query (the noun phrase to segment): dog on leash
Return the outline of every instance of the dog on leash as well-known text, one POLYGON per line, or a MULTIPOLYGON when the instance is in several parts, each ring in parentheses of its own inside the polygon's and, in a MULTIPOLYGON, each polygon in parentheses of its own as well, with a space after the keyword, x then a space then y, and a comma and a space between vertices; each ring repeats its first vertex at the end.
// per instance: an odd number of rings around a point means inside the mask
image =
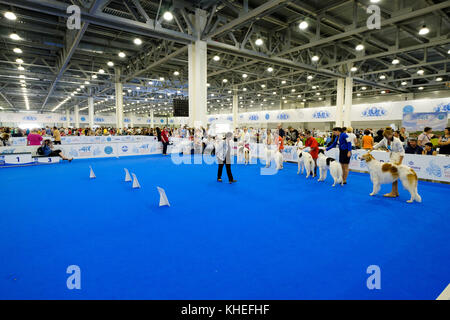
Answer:
POLYGON ((404 188, 408 190, 411 196, 410 200, 406 201, 409 203, 416 201, 421 203, 422 199, 417 190, 418 184, 418 177, 414 170, 405 165, 389 163, 382 163, 378 161, 369 152, 360 157, 366 162, 369 171, 371 180, 373 184, 373 192, 369 195, 373 196, 378 193, 382 184, 389 184, 400 179, 404 188))
POLYGON ((334 180, 334 184, 332 185, 333 187, 337 184, 339 184, 343 185, 343 173, 341 165, 334 159, 326 156, 323 150, 321 150, 323 149, 319 150, 318 160, 317 161, 319 169, 319 177, 318 181, 323 181, 326 179, 327 175, 327 171, 329 168, 330 172, 330 173, 334 180))
POLYGON ((279 150, 273 150, 268 147, 266 147, 266 167, 267 169, 270 165, 272 159, 274 159, 276 164, 276 167, 278 170, 283 169, 283 156, 279 150))
POLYGON ((299 150, 297 151, 298 157, 298 170, 297 174, 299 174, 301 169, 303 175, 303 169, 307 170, 306 171, 306 178, 310 178, 309 177, 312 171, 312 175, 313 179, 315 177, 315 173, 314 171, 315 167, 315 163, 310 153, 303 150, 299 150))
POLYGON ((238 161, 241 162, 242 162, 243 159, 245 165, 247 165, 249 162, 249 149, 242 145, 240 145, 237 150, 238 157, 238 161))

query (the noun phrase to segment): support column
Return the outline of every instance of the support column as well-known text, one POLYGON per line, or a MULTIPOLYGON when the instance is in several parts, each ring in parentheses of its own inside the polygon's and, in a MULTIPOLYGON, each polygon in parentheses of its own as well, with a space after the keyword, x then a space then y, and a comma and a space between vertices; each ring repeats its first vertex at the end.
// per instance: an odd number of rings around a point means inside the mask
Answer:
POLYGON ((88 99, 88 109, 89 127, 92 129, 94 125, 94 107, 93 96, 89 96, 88 99))
POLYGON ((122 129, 123 127, 123 85, 120 81, 121 74, 121 70, 118 66, 115 69, 115 93, 116 115, 116 128, 118 129, 122 129))
POLYGON ((342 127, 344 115, 343 114, 344 99, 345 83, 345 79, 338 79, 337 82, 337 88, 336 109, 336 127, 342 127))
POLYGON ((346 127, 350 127, 351 125, 351 111, 352 107, 353 89, 353 78, 349 77, 347 77, 345 81, 345 93, 344 114, 344 126, 346 127))
POLYGON ((70 110, 68 109, 66 109, 66 127, 67 129, 70 125, 70 110))
POLYGON ((134 126, 134 122, 133 115, 132 113, 128 113, 127 117, 130 119, 129 126, 129 128, 133 128, 134 126))
POLYGON ((151 124, 151 128, 154 128, 154 110, 153 107, 150 111, 150 118, 151 124))
POLYGON ((74 109, 74 124, 75 128, 79 128, 80 127, 79 118, 79 106, 75 106, 74 109))
MULTIPOLYGON (((189 126, 197 128, 202 127, 200 126, 206 127, 207 123, 207 46, 206 41, 200 40, 200 35, 196 34, 198 40, 188 46, 188 56, 189 98, 189 126)), ((207 21, 207 12, 203 10, 197 9, 195 13, 194 23, 196 30, 203 30, 204 27, 207 21)))
POLYGON ((238 90, 237 86, 234 86, 233 89, 233 95, 232 110, 233 128, 234 129, 236 129, 238 126, 238 90))

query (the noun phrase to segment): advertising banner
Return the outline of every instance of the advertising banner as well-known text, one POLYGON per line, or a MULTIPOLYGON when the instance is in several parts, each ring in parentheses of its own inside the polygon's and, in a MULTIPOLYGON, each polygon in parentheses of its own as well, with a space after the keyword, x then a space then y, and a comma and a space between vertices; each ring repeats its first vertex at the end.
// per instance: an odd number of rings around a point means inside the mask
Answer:
POLYGON ((447 126, 447 112, 431 112, 429 113, 404 113, 402 125, 407 129, 405 130, 412 132, 419 131, 423 131, 425 127, 429 127, 433 129, 433 131, 443 131, 447 126))

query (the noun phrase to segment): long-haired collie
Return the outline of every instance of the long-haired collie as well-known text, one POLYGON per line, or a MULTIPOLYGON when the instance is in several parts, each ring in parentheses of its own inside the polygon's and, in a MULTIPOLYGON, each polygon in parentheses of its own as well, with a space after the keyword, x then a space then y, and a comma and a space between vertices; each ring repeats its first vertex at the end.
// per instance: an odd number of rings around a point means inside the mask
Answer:
POLYGON ((306 178, 308 178, 312 171, 312 177, 315 177, 315 173, 314 171, 315 167, 315 163, 310 153, 305 151, 299 150, 297 151, 298 157, 298 170, 297 174, 299 174, 301 169, 303 175, 303 169, 307 170, 306 171, 306 178))
POLYGON ((408 190, 412 198, 406 202, 411 203, 414 201, 421 202, 422 200, 417 190, 418 184, 418 177, 414 170, 405 165, 389 163, 382 163, 377 161, 369 152, 360 157, 366 162, 369 171, 371 180, 373 184, 373 192, 369 195, 374 196, 379 192, 381 184, 389 184, 400 179, 404 188, 408 190))
POLYGON ((325 155, 323 149, 319 150, 318 160, 317 161, 319 169, 319 177, 318 181, 323 181, 325 180, 327 176, 327 172, 328 168, 329 168, 331 176, 332 176, 334 180, 334 184, 332 186, 334 187, 337 183, 343 185, 343 174, 342 167, 335 159, 328 157, 325 155))

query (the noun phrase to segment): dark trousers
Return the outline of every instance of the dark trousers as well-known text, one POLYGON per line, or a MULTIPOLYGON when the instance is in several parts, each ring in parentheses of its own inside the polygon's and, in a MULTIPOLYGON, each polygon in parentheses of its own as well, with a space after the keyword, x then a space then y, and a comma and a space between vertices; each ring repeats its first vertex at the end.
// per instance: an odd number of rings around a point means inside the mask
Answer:
POLYGON ((222 175, 223 168, 224 164, 226 166, 226 170, 228 178, 229 181, 233 181, 233 178, 231 170, 231 164, 225 163, 219 163, 218 166, 218 172, 217 179, 221 179, 222 175))
POLYGON ((167 142, 162 142, 163 146, 163 153, 164 155, 167 154, 167 147, 169 143, 167 142))

